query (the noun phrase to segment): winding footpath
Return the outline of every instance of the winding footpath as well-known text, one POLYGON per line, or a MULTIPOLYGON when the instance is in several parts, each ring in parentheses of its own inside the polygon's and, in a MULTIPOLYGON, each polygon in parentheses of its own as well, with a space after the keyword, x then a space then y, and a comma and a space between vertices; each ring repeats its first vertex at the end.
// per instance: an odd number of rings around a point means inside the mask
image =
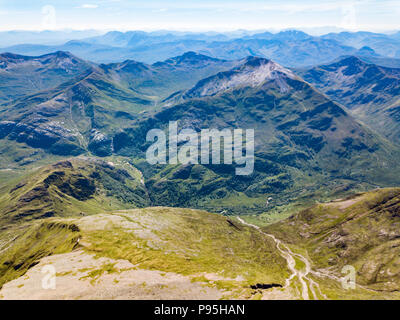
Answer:
POLYGON ((318 296, 315 290, 318 290, 320 296, 324 298, 324 299, 328 299, 325 294, 323 294, 318 283, 317 283, 312 279, 308 276, 313 273, 311 268, 311 264, 307 258, 302 255, 297 253, 293 253, 281 240, 277 239, 274 235, 263 232, 260 227, 248 223, 239 217, 236 218, 243 224, 253 228, 257 230, 263 234, 273 239, 276 244, 276 246, 282 257, 286 259, 288 267, 292 274, 290 276, 286 281, 284 288, 288 288, 295 277, 297 277, 301 285, 301 296, 305 301, 310 299, 309 291, 312 295, 312 298, 318 300, 318 296), (296 269, 296 261, 295 257, 302 261, 305 266, 304 270, 300 270, 296 269))

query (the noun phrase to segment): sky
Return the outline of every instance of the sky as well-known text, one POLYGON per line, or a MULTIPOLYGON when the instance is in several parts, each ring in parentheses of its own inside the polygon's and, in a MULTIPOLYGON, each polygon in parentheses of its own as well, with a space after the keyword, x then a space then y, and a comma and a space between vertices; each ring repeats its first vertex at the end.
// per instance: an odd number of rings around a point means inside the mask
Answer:
POLYGON ((120 0, 101 0, 97 1, 85 0, 59 0, 55 1, 45 0, 14 0, 8 1, 0 0, 0 30, 61 30, 65 29, 82 30, 92 29, 101 30, 137 30, 228 31, 241 29, 252 30, 277 30, 288 29, 319 30, 323 27, 331 27, 355 31, 363 30, 368 31, 389 31, 400 30, 400 0, 341 0, 337 1, 327 0, 290 0, 286 1, 272 0, 250 0, 246 1, 234 0, 120 0))

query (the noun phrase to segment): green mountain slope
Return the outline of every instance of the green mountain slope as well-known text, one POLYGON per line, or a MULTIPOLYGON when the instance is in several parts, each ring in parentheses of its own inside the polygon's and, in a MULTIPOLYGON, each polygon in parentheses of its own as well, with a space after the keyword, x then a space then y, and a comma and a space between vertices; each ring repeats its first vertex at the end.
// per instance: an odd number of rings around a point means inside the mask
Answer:
MULTIPOLYGON (((196 210, 165 208, 147 208, 145 209, 127 210, 72 219, 50 218, 22 226, 18 230, 14 229, 11 244, 4 232, 0 236, 0 287, 5 283, 21 276, 36 265, 44 257, 55 254, 54 259, 63 258, 63 253, 79 250, 81 261, 88 255, 95 257, 98 264, 75 272, 72 261, 66 264, 72 268, 56 275, 60 277, 85 273, 77 279, 85 287, 85 281, 90 281, 92 286, 96 286, 98 280, 104 274, 121 274, 127 271, 139 270, 138 275, 129 281, 133 283, 138 280, 151 286, 152 279, 143 277, 143 270, 160 271, 164 276, 175 275, 171 286, 179 285, 179 276, 189 278, 187 290, 197 282, 206 287, 218 288, 226 298, 240 298, 250 299, 256 296, 260 297, 261 291, 255 291, 249 286, 259 284, 283 286, 289 274, 285 260, 279 253, 273 240, 253 229, 216 214, 196 210), (134 267, 117 271, 116 262, 123 260, 134 267), (114 263, 102 265, 104 258, 113 259, 114 263)), ((117 291, 120 285, 115 281, 113 286, 117 291)))
POLYGON ((108 162, 92 158, 86 158, 82 157, 63 161, 43 167, 17 179, 1 187, 0 204, 0 226, 5 226, 41 218, 59 216, 87 215, 111 210, 146 206, 150 204, 146 189, 142 183, 140 172, 124 160, 115 158, 108 162))
POLYGON ((125 61, 121 63, 116 63, 100 66, 110 78, 144 94, 155 97, 159 100, 163 100, 175 92, 189 89, 202 79, 222 71, 230 69, 238 63, 237 61, 230 61, 217 59, 213 58, 193 52, 187 52, 182 55, 168 59, 162 62, 158 62, 150 65, 130 60, 125 61))
POLYGON ((145 121, 138 121, 132 129, 128 129, 114 137, 115 153, 142 158, 149 144, 145 140, 148 130, 155 128, 166 129, 169 121, 178 121, 180 128, 192 128, 198 131, 204 128, 244 128, 255 129, 256 152, 255 171, 251 176, 235 176, 234 165, 198 165, 155 167, 148 166, 144 161, 138 161, 137 165, 147 178, 146 184, 154 203, 166 205, 166 201, 175 206, 199 206, 212 210, 265 211, 266 198, 273 197, 279 203, 286 203, 299 196, 311 198, 322 189, 328 193, 337 188, 345 188, 354 184, 361 188, 375 185, 395 185, 399 182, 392 171, 398 172, 397 149, 367 128, 357 122, 343 109, 290 71, 268 60, 254 57, 245 60, 236 68, 204 79, 191 89, 171 99, 167 104, 167 108, 145 121))
MULTIPOLYGON (((203 77, 231 67, 237 62, 219 60, 192 53, 188 53, 180 57, 176 57, 152 66, 130 61, 119 64, 104 65, 91 67, 87 72, 76 76, 72 79, 59 85, 43 91, 26 96, 0 106, 0 138, 25 143, 30 147, 43 149, 52 154, 64 156, 69 155, 77 155, 88 151, 100 156, 112 155, 113 149, 112 136, 123 129, 131 126, 135 118, 145 116, 159 109, 161 100, 166 98, 177 90, 183 90, 188 88, 203 77)), ((48 68, 42 72, 46 75, 51 73, 48 69, 52 67, 52 60, 47 64, 43 60, 42 64, 48 68)), ((35 69, 32 74, 39 79, 43 79, 43 75, 35 69)), ((6 86, 12 77, 7 74, 3 77, 8 77, 5 86, 9 92, 11 88, 6 86)), ((29 89, 24 89, 25 94, 29 93, 29 89)), ((72 55, 67 55, 71 59, 75 59, 72 55)))
POLYGON ((10 53, 6 53, 0 54, 0 103, 16 99, 29 94, 55 87, 79 75, 87 72, 92 68, 92 64, 84 61, 67 52, 59 52, 51 53, 37 57, 31 57, 18 55, 10 53))
POLYGON ((383 134, 395 143, 399 143, 400 133, 399 119, 400 89, 400 69, 383 67, 373 64, 364 62, 362 59, 355 57, 346 57, 334 63, 316 67, 300 73, 304 79, 314 85, 319 89, 326 93, 329 97, 338 102, 351 109, 354 116, 362 120, 378 132, 383 134))
POLYGON ((129 59, 151 64, 174 56, 178 56, 190 51, 195 51, 215 58, 231 60, 244 58, 249 55, 263 57, 274 60, 287 67, 298 67, 315 65, 331 61, 342 55, 354 54, 358 49, 343 44, 337 40, 311 36, 293 29, 275 34, 265 33, 251 35, 238 33, 234 35, 190 34, 154 34, 142 32, 110 33, 95 39, 89 39, 69 41, 62 45, 20 44, 4 48, 1 50, 28 55, 36 55, 58 51, 68 51, 84 59, 99 63, 119 62, 129 59))
POLYGON ((129 127, 129 122, 135 115, 143 110, 152 103, 151 98, 143 96, 108 79, 101 70, 96 69, 90 72, 63 84, 53 89, 22 98, 11 103, 2 105, 0 109, 1 118, 0 127, 0 138, 6 138, 19 142, 23 142, 32 147, 47 149, 50 153, 62 155, 77 155, 88 149, 103 156, 111 154, 112 150, 110 139, 105 135, 114 128, 118 128, 124 125, 129 127))
POLYGON ((325 204, 318 204, 293 216, 288 219, 265 228, 266 231, 274 234, 287 242, 307 250, 308 254, 312 260, 314 267, 322 272, 328 272, 340 278, 342 266, 351 265, 356 269, 356 283, 378 292, 394 292, 399 290, 399 235, 400 189, 381 189, 325 204))

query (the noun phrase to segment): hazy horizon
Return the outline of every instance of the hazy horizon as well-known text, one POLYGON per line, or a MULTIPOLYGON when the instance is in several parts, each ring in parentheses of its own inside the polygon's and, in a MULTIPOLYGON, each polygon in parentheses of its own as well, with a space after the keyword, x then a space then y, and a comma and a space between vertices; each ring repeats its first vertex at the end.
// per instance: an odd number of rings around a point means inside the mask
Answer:
POLYGON ((94 33, 98 35, 103 35, 110 32, 119 32, 123 33, 134 32, 143 32, 151 34, 164 33, 191 34, 189 33, 213 34, 255 34, 264 32, 268 32, 274 34, 287 31, 300 31, 313 36, 313 35, 318 36, 330 33, 338 33, 347 32, 352 33, 365 32, 381 34, 394 34, 400 32, 400 26, 398 29, 382 30, 368 30, 364 29, 354 30, 325 26, 327 27, 305 28, 300 27, 296 28, 268 29, 244 29, 244 28, 228 30, 207 29, 203 30, 155 29, 81 29, 73 29, 69 28, 55 29, 31 30, 27 29, 14 29, 0 30, 0 33, 23 33, 21 32, 42 34, 49 33, 82 33, 80 34, 89 33, 94 33))
POLYGON ((150 0, 145 3, 135 0, 103 0, 99 1, 75 0, 47 1, 39 0, 34 3, 24 0, 8 1, 0 0, 0 31, 41 31, 45 30, 60 31, 67 29, 74 30, 95 30, 103 32, 114 30, 122 31, 133 30, 153 31, 160 30, 166 30, 200 32, 212 31, 221 32, 240 30, 271 30, 276 31, 288 29, 296 29, 318 34, 326 32, 321 30, 389 32, 400 29, 398 18, 400 14, 400 2, 391 0, 318 1, 314 0, 298 1, 291 0, 284 3, 274 0, 261 0, 246 1, 234 0, 228 1, 224 0, 186 1, 181 0, 165 1, 150 0))

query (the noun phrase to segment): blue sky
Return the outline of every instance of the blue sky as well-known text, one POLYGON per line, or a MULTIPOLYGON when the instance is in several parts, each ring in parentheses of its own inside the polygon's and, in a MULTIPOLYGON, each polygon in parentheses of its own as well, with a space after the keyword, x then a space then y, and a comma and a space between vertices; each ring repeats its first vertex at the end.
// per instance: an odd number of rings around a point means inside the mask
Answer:
POLYGON ((246 29, 250 30, 300 28, 306 29, 328 26, 352 30, 390 31, 400 29, 400 0, 307 0, 303 1, 295 0, 286 1, 270 0, 251 0, 247 1, 231 0, 172 0, 102 0, 98 1, 82 0, 35 1, 21 0, 8 1, 0 0, 0 30, 14 30, 18 29, 29 30, 58 29, 143 30, 157 30, 161 29, 203 31, 208 30, 225 31, 229 30, 246 29))

